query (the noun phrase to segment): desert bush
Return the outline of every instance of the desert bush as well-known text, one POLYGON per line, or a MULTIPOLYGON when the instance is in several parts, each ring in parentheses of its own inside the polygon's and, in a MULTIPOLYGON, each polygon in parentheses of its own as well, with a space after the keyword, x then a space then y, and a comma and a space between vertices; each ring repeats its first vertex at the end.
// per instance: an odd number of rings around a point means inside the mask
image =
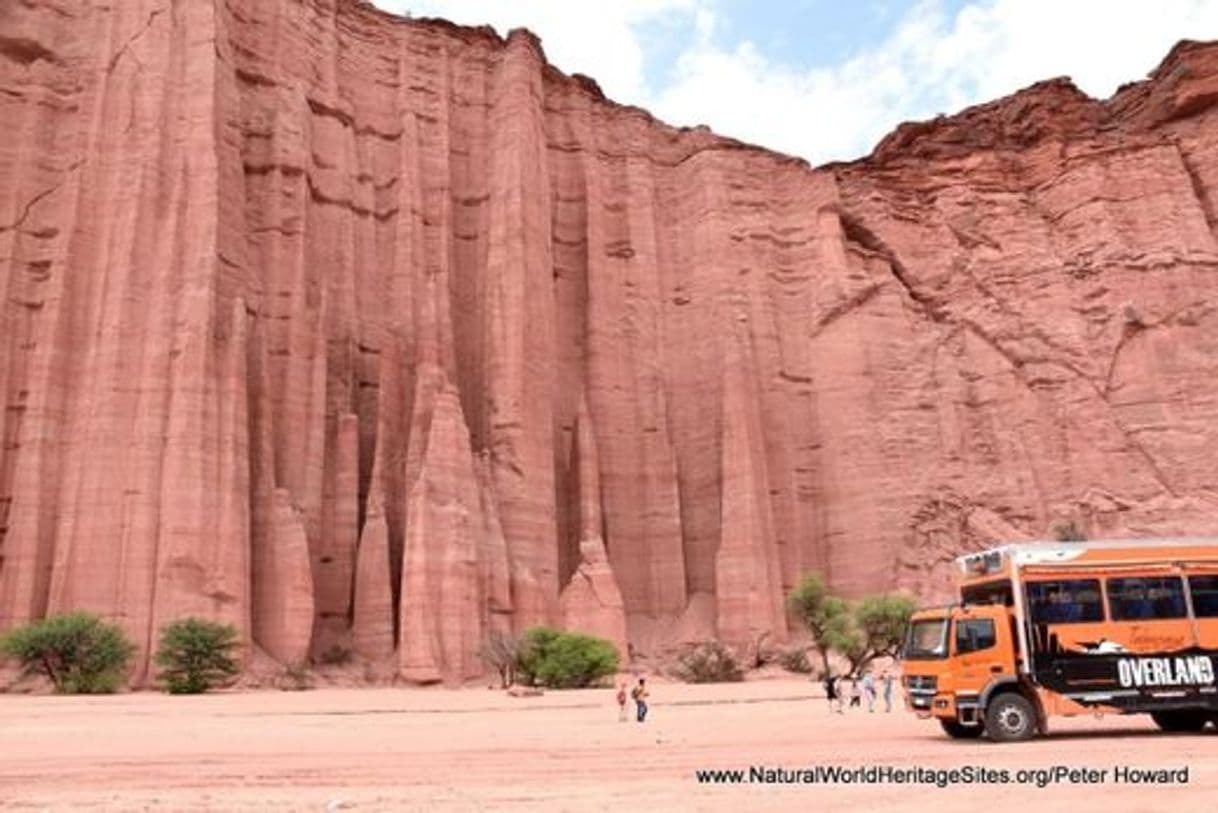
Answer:
POLYGON ((807 656, 807 651, 801 647, 796 647, 782 651, 779 657, 780 664, 786 671, 799 674, 810 674, 812 671, 812 666, 807 656))
POLYGON ((617 671, 619 655, 613 644, 606 640, 576 632, 562 631, 544 627, 535 627, 525 631, 522 640, 516 669, 522 679, 530 685, 539 685, 551 688, 574 688, 592 685, 617 671))
POLYGON ((511 633, 492 631, 481 644, 477 654, 483 664, 497 673, 500 679, 501 687, 506 689, 514 683, 522 648, 522 639, 511 633))
POLYGON ((561 634, 560 630, 542 626, 528 628, 519 639, 517 660, 515 669, 518 677, 522 683, 532 686, 538 684, 537 673, 541 663, 547 656, 549 649, 561 634))
POLYGON ((1079 522, 1074 519, 1056 521, 1051 527, 1051 531, 1055 540, 1061 542, 1075 542, 1086 541, 1087 537, 1086 533, 1079 522))
POLYGON ((42 673, 50 680, 56 692, 66 694, 90 694, 111 693, 120 686, 135 648, 120 628, 85 611, 49 617, 14 629, 0 638, 0 653, 19 660, 27 675, 42 673))
POLYGON ((674 676, 689 683, 737 682, 743 680, 744 673, 733 651, 718 640, 708 640, 691 646, 679 656, 673 671, 674 676))
POLYGON ((286 664, 277 681, 278 688, 285 691, 301 691, 313 688, 312 672, 309 663, 306 659, 286 664))
POLYGON ((171 694, 193 694, 202 693, 221 684, 236 675, 239 670, 232 653, 238 642, 238 633, 234 626, 193 617, 173 621, 162 629, 155 661, 162 668, 158 675, 171 694))

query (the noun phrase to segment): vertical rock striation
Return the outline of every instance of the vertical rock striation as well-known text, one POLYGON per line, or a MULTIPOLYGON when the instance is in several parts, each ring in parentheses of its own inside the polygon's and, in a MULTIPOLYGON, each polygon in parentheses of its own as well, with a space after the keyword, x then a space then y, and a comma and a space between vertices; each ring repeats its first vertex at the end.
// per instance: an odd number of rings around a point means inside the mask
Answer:
POLYGON ((415 681, 461 681, 479 672, 475 651, 484 634, 555 622, 591 630, 650 656, 682 640, 716 635, 736 644, 787 632, 781 595, 810 569, 851 593, 901 586, 941 594, 952 555, 1006 537, 1034 537, 1064 519, 1106 536, 1213 532, 1218 498, 1218 368, 1217 49, 1183 42, 1148 79, 1099 102, 1057 79, 952 117, 900 127, 865 160, 819 168, 696 129, 674 129, 549 66, 534 36, 390 17, 357 0, 134 0, 102 6, 78 0, 29 0, 0 9, 0 557, 0 628, 76 607, 119 621, 140 645, 139 682, 159 625, 190 613, 233 622, 247 644, 286 662, 350 651, 415 681))

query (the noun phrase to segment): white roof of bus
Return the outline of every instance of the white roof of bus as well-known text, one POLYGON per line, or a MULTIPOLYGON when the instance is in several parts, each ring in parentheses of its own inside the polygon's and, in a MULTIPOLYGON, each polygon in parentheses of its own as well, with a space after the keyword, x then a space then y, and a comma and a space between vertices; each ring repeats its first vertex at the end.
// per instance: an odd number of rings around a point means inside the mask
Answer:
POLYGON ((1084 552, 1095 550, 1116 550, 1153 547, 1159 544, 1168 547, 1208 547, 1218 550, 1218 537, 1192 537, 1188 538, 1151 538, 1083 541, 1073 542, 1047 541, 1034 541, 1014 543, 959 556, 956 561, 962 564, 968 560, 988 554, 1000 554, 1017 564, 1048 564, 1069 562, 1084 552))

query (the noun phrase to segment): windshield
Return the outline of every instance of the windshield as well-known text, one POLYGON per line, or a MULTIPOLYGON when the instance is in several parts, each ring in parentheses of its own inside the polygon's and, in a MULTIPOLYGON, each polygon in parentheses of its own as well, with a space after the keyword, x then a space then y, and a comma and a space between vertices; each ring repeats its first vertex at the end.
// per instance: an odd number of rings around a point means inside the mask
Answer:
POLYGON ((947 637, 948 619, 944 618, 913 621, 910 626, 905 647, 904 657, 908 660, 945 658, 947 654, 947 637))

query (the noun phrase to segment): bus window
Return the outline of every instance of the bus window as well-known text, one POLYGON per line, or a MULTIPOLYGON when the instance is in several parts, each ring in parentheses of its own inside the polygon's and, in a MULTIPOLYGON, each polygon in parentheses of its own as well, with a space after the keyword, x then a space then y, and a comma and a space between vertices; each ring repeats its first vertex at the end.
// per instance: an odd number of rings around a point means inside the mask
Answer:
POLYGON ((1218 617, 1218 576, 1212 575, 1189 576, 1190 591, 1195 617, 1218 617))
POLYGON ((961 596, 963 603, 970 605, 986 605, 991 604, 1007 606, 1013 606, 1013 594, 1011 582, 1006 579, 966 586, 961 588, 961 596))
POLYGON ((1179 577, 1133 577, 1129 578, 1108 578, 1107 583, 1110 616, 1113 620, 1182 619, 1187 615, 1182 582, 1179 577))
POLYGON ((1033 622, 1042 624, 1096 622, 1104 620, 1099 583, 1098 579, 1075 579, 1027 583, 1027 592, 1030 616, 1033 622))
POLYGON ((963 654, 983 650, 993 647, 996 642, 995 626, 992 619, 961 619, 956 621, 956 654, 963 654))

